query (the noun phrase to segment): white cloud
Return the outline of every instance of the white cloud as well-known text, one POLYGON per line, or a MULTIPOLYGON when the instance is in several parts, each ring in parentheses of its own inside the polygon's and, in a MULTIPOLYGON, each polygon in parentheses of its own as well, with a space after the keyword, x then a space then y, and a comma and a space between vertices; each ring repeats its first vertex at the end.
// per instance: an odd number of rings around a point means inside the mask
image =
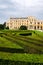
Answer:
MULTIPOLYGON (((15 2, 20 4, 20 5, 28 7, 29 6, 35 6, 39 4, 40 2, 40 0, 11 0, 12 4, 13 3, 15 2)), ((42 3, 42 2, 41 1, 41 3, 42 3)))
POLYGON ((0 0, 0 18, 3 18, 0 20, 4 19, 3 20, 11 16, 15 16, 13 17, 18 16, 27 16, 31 15, 29 16, 34 15, 35 16, 43 19, 43 0, 0 0))
POLYGON ((7 8, 7 6, 3 4, 1 4, 0 6, 0 10, 1 9, 7 8))

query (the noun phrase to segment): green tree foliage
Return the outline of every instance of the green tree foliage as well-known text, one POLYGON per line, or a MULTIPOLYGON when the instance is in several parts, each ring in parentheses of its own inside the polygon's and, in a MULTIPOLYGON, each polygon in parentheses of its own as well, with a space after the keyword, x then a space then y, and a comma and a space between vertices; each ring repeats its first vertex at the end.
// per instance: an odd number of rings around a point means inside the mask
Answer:
POLYGON ((3 27, 4 25, 4 29, 6 29, 6 22, 4 22, 3 27))
POLYGON ((4 24, 0 24, 0 30, 7 29, 9 29, 9 27, 6 27, 6 21, 4 24))
POLYGON ((0 30, 4 29, 4 25, 2 24, 0 24, 0 30))
POLYGON ((20 30, 27 30, 27 27, 26 26, 22 26, 21 25, 20 30))
POLYGON ((8 25, 6 28, 7 29, 9 29, 8 25))

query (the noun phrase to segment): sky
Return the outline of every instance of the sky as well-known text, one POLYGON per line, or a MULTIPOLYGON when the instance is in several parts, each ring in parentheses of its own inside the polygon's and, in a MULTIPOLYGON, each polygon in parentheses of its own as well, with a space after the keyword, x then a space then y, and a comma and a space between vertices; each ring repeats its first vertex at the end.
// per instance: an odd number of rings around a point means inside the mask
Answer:
POLYGON ((4 23, 5 22, 11 17, 23 17, 34 16, 38 19, 43 20, 43 0, 0 0, 0 23, 4 23))

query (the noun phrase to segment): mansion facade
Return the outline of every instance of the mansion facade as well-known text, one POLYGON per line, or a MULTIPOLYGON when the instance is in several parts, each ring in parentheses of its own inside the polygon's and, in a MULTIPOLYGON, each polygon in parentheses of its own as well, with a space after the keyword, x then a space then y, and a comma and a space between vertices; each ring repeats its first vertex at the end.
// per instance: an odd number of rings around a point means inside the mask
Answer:
POLYGON ((6 23, 6 27, 9 27, 10 30, 17 30, 22 26, 26 26, 27 28, 27 30, 43 30, 43 21, 42 20, 38 20, 34 17, 32 16, 27 17, 17 18, 10 18, 6 23))

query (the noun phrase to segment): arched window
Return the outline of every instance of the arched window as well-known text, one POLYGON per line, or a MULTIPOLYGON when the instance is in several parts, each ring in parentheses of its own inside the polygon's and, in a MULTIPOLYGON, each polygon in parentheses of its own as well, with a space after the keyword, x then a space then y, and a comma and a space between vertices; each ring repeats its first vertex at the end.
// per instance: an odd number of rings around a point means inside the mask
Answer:
POLYGON ((32 24, 32 22, 29 23, 32 24))
POLYGON ((39 29, 39 26, 37 26, 37 29, 39 29))
POLYGON ((37 23, 40 24, 40 22, 37 23))
POLYGON ((41 25, 41 29, 42 31, 42 27, 41 25))
POLYGON ((34 26, 34 29, 36 29, 36 26, 34 26))

